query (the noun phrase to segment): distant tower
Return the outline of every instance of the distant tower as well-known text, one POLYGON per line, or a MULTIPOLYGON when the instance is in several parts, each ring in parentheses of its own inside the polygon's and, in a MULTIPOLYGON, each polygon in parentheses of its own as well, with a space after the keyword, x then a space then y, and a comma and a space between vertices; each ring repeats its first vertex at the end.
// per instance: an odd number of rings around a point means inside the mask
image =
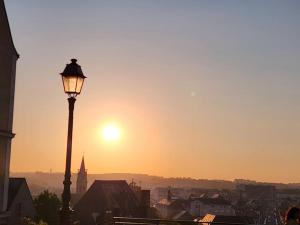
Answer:
MULTIPOLYGON (((7 209, 8 194, 9 172, 10 163, 11 143, 12 139, 14 135, 12 131, 13 123, 14 93, 15 91, 15 82, 16 62, 19 56, 14 46, 11 34, 7 16, 3 0, 0 0, 0 214, 7 209)), ((0 222, 1 224, 1 217, 0 222)))
POLYGON ((77 194, 81 195, 85 193, 87 189, 87 172, 85 168, 84 157, 82 157, 81 165, 79 171, 78 171, 76 187, 76 194, 77 194))
POLYGON ((173 196, 171 192, 171 187, 168 188, 167 196, 167 200, 171 201, 173 196))

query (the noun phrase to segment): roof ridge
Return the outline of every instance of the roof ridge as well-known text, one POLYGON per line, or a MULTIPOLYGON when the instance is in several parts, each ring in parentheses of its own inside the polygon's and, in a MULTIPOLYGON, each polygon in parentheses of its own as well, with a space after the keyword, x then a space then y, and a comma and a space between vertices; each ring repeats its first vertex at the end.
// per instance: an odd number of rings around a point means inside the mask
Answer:
POLYGON ((3 9, 4 17, 5 21, 6 20, 5 22, 7 26, 10 40, 12 46, 15 53, 17 57, 18 59, 20 55, 18 53, 15 47, 12 36, 11 29, 10 27, 8 18, 6 9, 5 5, 4 0, 0 0, 0 10, 3 9))
POLYGON ((126 182, 127 184, 127 181, 125 180, 94 180, 94 182, 126 182))

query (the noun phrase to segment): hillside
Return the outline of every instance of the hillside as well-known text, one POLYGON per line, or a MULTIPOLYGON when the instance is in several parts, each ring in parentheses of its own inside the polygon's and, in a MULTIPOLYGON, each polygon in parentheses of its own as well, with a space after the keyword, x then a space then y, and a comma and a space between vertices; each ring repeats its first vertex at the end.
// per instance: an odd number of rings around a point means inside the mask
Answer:
MULTIPOLYGON (((247 183, 269 185, 273 185, 279 188, 300 188, 300 184, 298 183, 293 184, 271 183, 261 183, 254 181, 240 179, 233 181, 221 180, 217 180, 197 179, 180 177, 176 178, 168 178, 157 176, 142 174, 118 173, 110 173, 108 174, 88 174, 88 187, 92 184, 94 180, 125 180, 129 182, 133 179, 144 188, 148 189, 152 189, 156 187, 169 187, 194 188, 217 189, 234 189, 237 183, 247 183)), ((44 190, 48 189, 57 193, 61 193, 62 187, 63 177, 63 173, 56 173, 34 172, 29 172, 25 173, 11 173, 11 177, 25 177, 27 181, 33 195, 35 195, 44 190)), ((72 187, 74 191, 77 174, 72 174, 72 187)))

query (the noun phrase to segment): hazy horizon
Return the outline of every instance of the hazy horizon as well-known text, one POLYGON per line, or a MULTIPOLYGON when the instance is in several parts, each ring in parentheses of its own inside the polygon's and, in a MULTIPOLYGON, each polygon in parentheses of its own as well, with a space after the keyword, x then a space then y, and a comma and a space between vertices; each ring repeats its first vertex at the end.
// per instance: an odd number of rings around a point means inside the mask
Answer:
MULTIPOLYGON (((209 178, 193 177, 167 176, 163 176, 154 174, 138 173, 119 172, 105 173, 99 173, 95 172, 97 173, 87 173, 88 176, 99 175, 118 175, 116 174, 125 175, 139 175, 153 177, 157 177, 167 179, 191 179, 198 180, 219 181, 229 181, 233 182, 236 180, 241 180, 255 182, 259 183, 263 183, 292 184, 300 184, 300 182, 281 182, 274 180, 275 181, 255 180, 241 177, 237 177, 232 179, 227 179, 209 178)), ((59 174, 64 175, 64 171, 14 171, 10 171, 11 174, 23 174, 21 173, 28 174, 34 174, 38 173, 47 174, 59 174)), ((72 179, 76 179, 76 176, 77 172, 79 171, 71 171, 71 172, 75 177, 73 175, 72 178, 72 179)), ((76 184, 72 185, 73 186, 76 184)))
POLYGON ((298 165, 300 126, 300 85, 299 66, 300 50, 299 1, 275 1, 264 3, 258 0, 248 1, 173 0, 159 1, 134 0, 84 1, 65 1, 5 0, 6 7, 15 46, 21 57, 17 62, 14 125, 15 137, 12 142, 11 171, 63 171, 65 166, 67 130, 67 103, 59 74, 71 58, 77 58, 87 79, 75 104, 72 170, 77 172, 83 153, 89 173, 109 173, 121 171, 151 174, 167 177, 197 177, 205 179, 216 179, 232 180, 237 177, 258 181, 299 182, 298 165), (101 134, 102 128, 112 123, 120 129, 120 139, 113 141, 104 140, 101 134))

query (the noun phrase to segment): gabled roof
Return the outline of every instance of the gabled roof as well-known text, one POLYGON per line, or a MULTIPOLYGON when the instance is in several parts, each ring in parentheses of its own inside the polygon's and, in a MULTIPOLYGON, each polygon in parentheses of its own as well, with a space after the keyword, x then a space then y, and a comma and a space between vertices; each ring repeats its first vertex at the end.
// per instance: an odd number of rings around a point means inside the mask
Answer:
POLYGON ((8 207, 9 209, 11 205, 19 191, 22 186, 23 183, 27 184, 26 183, 26 182, 25 178, 9 178, 9 182, 8 197, 8 207))
MULTIPOLYGON (((19 57, 19 54, 18 54, 14 45, 12 37, 11 32, 7 15, 5 7, 4 0, 0 0, 0 31, 1 35, 4 39, 2 40, 5 40, 5 43, 0 43, 0 48, 2 44, 6 48, 8 44, 12 50, 17 57, 19 57)), ((1 42, 1 37, 0 40, 1 42)))
POLYGON ((80 213, 97 212, 104 212, 108 210, 119 210, 122 215, 126 216, 135 215, 136 211, 139 206, 139 202, 134 193, 129 186, 125 180, 96 180, 78 202, 74 206, 75 211, 80 213))

